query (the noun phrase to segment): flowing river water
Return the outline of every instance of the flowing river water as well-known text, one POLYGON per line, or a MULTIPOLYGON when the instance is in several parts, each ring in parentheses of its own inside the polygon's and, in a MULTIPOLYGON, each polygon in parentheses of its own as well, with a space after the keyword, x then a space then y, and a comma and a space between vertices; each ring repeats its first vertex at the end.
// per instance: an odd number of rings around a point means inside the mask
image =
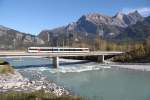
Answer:
POLYGON ((100 64, 93 62, 82 61, 74 60, 67 60, 61 59, 61 64, 59 68, 57 69, 53 69, 52 66, 52 62, 50 59, 44 58, 1 58, 7 61, 12 65, 24 76, 30 78, 28 79, 32 79, 40 77, 45 77, 52 81, 56 82, 58 84, 63 86, 72 91, 73 94, 85 97, 89 100, 150 100, 150 72, 146 71, 141 71, 125 69, 113 66, 108 64, 100 64))

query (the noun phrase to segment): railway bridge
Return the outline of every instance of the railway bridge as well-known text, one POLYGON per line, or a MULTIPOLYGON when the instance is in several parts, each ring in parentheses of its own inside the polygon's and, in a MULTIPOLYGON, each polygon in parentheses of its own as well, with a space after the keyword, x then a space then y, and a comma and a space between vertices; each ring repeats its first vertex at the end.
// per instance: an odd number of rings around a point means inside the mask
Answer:
POLYGON ((101 62, 102 63, 104 62, 104 58, 105 56, 118 55, 122 54, 124 52, 114 51, 93 51, 85 53, 32 53, 16 51, 0 51, 0 57, 16 57, 14 56, 19 57, 36 57, 34 56, 39 57, 48 57, 53 59, 53 64, 54 68, 60 67, 59 66, 59 58, 62 57, 93 57, 93 56, 97 58, 97 62, 101 62))

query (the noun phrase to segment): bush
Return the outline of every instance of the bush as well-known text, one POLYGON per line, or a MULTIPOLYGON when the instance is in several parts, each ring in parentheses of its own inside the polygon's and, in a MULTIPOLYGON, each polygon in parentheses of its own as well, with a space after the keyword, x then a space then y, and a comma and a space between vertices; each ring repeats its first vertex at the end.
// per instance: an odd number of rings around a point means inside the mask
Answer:
POLYGON ((0 65, 0 74, 3 74, 12 73, 13 75, 14 71, 14 70, 12 66, 8 65, 0 65))
POLYGON ((10 64, 8 62, 1 60, 0 61, 0 65, 5 65, 10 64))
POLYGON ((29 93, 18 92, 14 92, 2 93, 0 95, 1 100, 84 100, 80 97, 72 96, 64 96, 58 97, 55 95, 51 93, 46 93, 42 90, 38 91, 29 93))

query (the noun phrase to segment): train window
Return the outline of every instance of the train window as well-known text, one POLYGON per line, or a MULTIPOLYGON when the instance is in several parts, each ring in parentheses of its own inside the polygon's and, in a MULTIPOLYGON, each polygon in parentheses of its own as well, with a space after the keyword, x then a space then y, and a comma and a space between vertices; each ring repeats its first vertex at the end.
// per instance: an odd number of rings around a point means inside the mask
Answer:
POLYGON ((59 49, 59 51, 64 51, 64 49, 59 49))
POLYGON ((52 49, 41 49, 41 51, 52 51, 52 49))
POLYGON ((37 49, 30 49, 30 48, 27 50, 39 50, 37 49))
POLYGON ((69 51, 69 49, 64 49, 64 51, 69 51))
POLYGON ((52 51, 54 49, 41 49, 43 48, 39 49, 30 49, 30 48, 27 50, 35 50, 46 51, 52 51))
POLYGON ((53 51, 58 51, 58 49, 53 49, 53 51))

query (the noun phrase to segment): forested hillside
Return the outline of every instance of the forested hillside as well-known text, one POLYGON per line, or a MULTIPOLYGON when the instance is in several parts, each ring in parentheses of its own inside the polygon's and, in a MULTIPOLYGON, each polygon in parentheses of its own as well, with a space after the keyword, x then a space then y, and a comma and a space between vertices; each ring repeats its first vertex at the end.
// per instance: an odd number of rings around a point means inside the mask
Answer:
POLYGON ((137 47, 130 51, 123 54, 119 56, 114 57, 113 61, 118 62, 127 62, 142 63, 150 63, 150 35, 145 41, 145 42, 141 44, 137 47))

